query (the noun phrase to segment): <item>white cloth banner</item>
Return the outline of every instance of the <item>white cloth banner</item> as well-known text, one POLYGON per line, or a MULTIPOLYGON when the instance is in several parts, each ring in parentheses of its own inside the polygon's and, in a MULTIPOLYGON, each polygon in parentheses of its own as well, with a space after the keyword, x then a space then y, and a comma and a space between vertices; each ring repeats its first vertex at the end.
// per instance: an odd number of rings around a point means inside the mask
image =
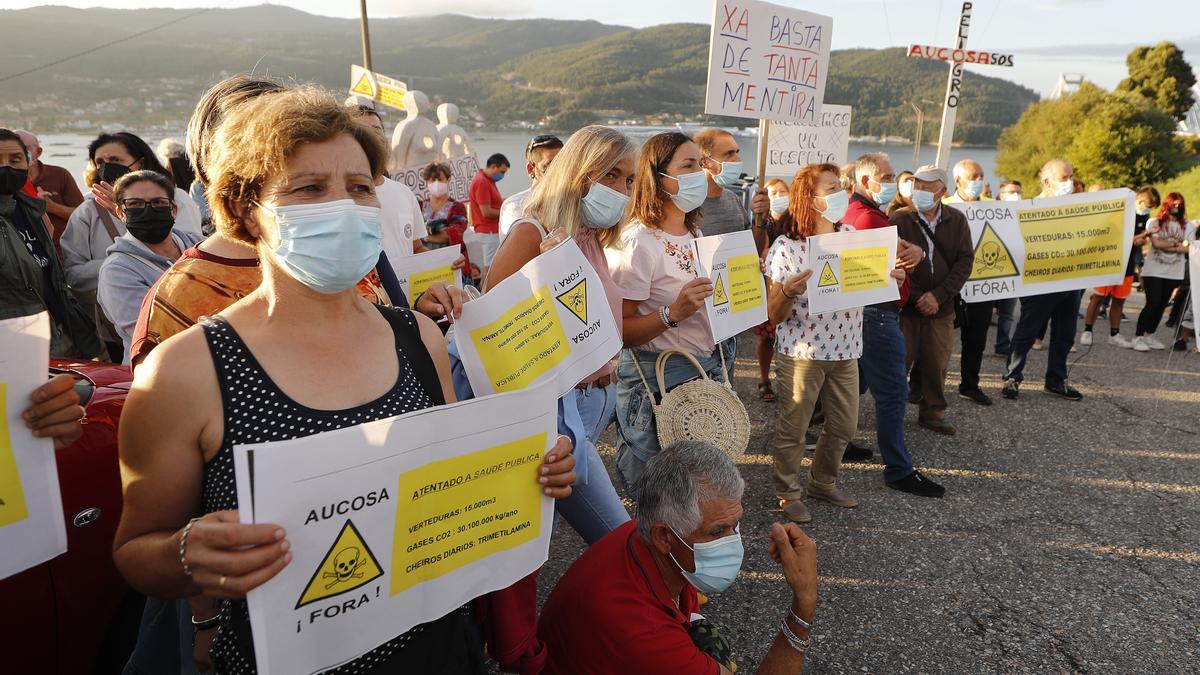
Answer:
POLYGON ((270 523, 285 528, 293 559, 277 576, 247 595, 259 673, 316 673, 348 662, 420 624, 440 618, 476 597, 510 585, 541 566, 547 558, 554 507, 537 482, 544 456, 557 443, 556 395, 548 384, 498 396, 486 397, 288 441, 235 447, 235 467, 242 522, 270 523))
POLYGON ((899 282, 889 275, 896 265, 897 231, 895 226, 858 231, 837 232, 809 237, 807 268, 814 272, 807 282, 808 312, 817 314, 897 300, 899 296, 899 282))
POLYGON ((67 541, 53 440, 35 438, 20 417, 29 404, 32 392, 46 381, 49 362, 50 327, 48 314, 44 313, 0 321, 0 399, 3 403, 4 418, 0 418, 0 580, 67 552, 67 541))
POLYGON ((600 278, 572 238, 549 251, 541 254, 479 298, 466 303, 454 327, 454 339, 472 390, 479 396, 518 389, 549 379, 555 380, 554 389, 558 397, 572 390, 575 385, 613 359, 622 347, 622 339, 600 278))
POLYGON ((800 123, 816 125, 821 123, 822 106, 829 67, 833 23, 830 17, 757 0, 714 0, 705 109, 706 114, 800 123))
POLYGON ((1122 283, 1131 249, 1135 217, 1135 202, 1132 190, 1122 189, 1009 202, 997 201, 951 204, 966 215, 970 227, 975 256, 971 274, 960 293, 967 303, 1036 295, 1122 283))
POLYGON ((708 277, 713 283, 715 292, 704 302, 714 340, 719 343, 767 320, 766 291, 756 245, 749 230, 735 233, 702 237, 693 240, 700 277, 708 277))
MULTIPOLYGON (((478 161, 475 155, 471 154, 452 158, 444 161, 451 169, 452 175, 449 182, 449 195, 452 200, 466 203, 469 199, 469 190, 470 184, 479 169, 478 161)), ((426 166, 417 166, 403 169, 393 172, 389 177, 407 186, 420 200, 429 200, 428 190, 425 180, 420 176, 426 166)))
POLYGON ((848 161, 848 149, 852 110, 851 106, 824 104, 819 125, 790 122, 770 122, 768 138, 767 176, 784 178, 789 183, 796 172, 806 165, 816 163, 830 163, 840 166, 848 161))
POLYGON ((433 283, 444 282, 450 286, 463 287, 462 276, 458 271, 452 268, 453 263, 461 256, 461 249, 457 245, 444 247, 402 257, 397 261, 390 260, 409 303, 415 303, 417 297, 433 283))

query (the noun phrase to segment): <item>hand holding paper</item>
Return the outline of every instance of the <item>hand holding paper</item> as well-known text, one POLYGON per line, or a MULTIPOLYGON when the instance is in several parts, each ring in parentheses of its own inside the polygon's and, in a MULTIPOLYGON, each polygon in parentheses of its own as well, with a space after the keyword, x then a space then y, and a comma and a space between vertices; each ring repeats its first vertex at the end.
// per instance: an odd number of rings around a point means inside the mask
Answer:
POLYGON ((74 388, 75 380, 70 374, 61 373, 36 389, 30 397, 33 405, 26 409, 22 415, 23 419, 35 438, 53 438, 55 449, 66 448, 76 441, 82 434, 81 420, 85 417, 85 411, 74 388))
POLYGON ((674 303, 671 304, 669 312, 672 321, 681 322, 689 318, 704 306, 704 300, 713 295, 713 282, 707 278, 697 278, 686 283, 681 290, 674 303))

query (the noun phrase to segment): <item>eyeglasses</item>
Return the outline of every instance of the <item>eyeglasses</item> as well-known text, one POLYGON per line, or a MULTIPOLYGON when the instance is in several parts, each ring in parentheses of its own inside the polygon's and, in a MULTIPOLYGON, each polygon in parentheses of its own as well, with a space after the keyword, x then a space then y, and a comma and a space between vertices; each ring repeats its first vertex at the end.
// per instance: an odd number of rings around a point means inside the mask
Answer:
POLYGON ((550 146, 561 147, 563 144, 560 138, 552 134, 544 134, 533 137, 527 146, 526 153, 538 148, 550 146))
POLYGON ((170 208, 174 203, 172 199, 163 197, 148 200, 137 198, 122 199, 121 205, 126 209, 139 209, 147 207, 160 208, 170 208))

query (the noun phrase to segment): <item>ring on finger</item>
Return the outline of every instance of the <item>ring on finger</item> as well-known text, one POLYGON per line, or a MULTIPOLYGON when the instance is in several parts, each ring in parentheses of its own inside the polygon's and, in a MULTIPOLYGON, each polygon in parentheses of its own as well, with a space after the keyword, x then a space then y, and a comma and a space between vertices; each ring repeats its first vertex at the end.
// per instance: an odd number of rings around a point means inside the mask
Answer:
POLYGON ((218 584, 219 587, 223 589, 226 585, 227 581, 227 577, 225 575, 221 575, 219 579, 218 584))

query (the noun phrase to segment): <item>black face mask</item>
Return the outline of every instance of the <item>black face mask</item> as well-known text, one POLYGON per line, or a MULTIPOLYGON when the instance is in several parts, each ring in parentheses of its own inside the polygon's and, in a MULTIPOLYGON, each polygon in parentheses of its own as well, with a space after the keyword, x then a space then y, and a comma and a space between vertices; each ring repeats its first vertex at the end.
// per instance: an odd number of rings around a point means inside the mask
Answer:
POLYGON ((0 195, 7 196, 13 196, 23 188, 27 181, 28 175, 28 169, 20 169, 8 166, 2 166, 0 169, 0 195))
POLYGON ((117 163, 107 162, 97 166, 96 180, 109 183, 111 185, 115 184, 118 179, 131 171, 130 167, 117 163))
POLYGON ((148 244, 156 244, 165 240, 173 228, 174 220, 170 207, 160 208, 147 206, 143 208, 125 209, 125 221, 127 229, 136 239, 148 244))

